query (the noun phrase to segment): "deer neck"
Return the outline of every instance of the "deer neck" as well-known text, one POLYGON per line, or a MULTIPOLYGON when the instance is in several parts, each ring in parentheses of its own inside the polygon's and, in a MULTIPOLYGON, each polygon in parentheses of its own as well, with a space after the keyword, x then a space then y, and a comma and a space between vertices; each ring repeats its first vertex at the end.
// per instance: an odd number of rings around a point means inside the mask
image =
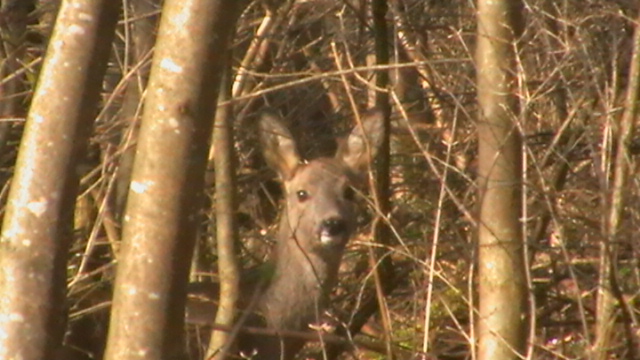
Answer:
POLYGON ((280 231, 276 251, 273 277, 265 292, 260 305, 260 309, 265 318, 268 327, 277 329, 300 330, 308 329, 308 324, 318 321, 325 307, 329 293, 337 279, 337 274, 343 250, 343 248, 322 252, 307 249, 303 246, 305 239, 297 239, 291 230, 285 218, 280 225, 280 231))

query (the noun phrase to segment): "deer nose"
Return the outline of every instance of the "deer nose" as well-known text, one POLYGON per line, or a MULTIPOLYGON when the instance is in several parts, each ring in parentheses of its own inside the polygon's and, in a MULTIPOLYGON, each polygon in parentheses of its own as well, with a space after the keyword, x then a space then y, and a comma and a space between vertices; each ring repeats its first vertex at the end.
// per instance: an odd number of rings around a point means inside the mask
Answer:
POLYGON ((324 220, 321 224, 322 233, 326 233, 330 236, 337 236, 346 234, 348 229, 347 223, 344 219, 340 218, 332 218, 324 220))

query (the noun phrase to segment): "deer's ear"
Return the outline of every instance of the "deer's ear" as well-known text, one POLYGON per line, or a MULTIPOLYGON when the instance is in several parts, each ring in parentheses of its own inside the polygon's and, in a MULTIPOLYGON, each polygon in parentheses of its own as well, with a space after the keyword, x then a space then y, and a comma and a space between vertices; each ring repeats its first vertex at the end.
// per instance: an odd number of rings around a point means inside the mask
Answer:
POLYGON ((352 169, 358 172, 363 171, 365 166, 375 157, 382 143, 384 132, 384 115, 382 111, 377 109, 373 109, 362 115, 361 124, 356 125, 346 140, 341 145, 336 156, 339 158, 352 169))
POLYGON ((296 144, 290 132, 282 123, 280 116, 274 110, 266 110, 262 112, 260 122, 260 137, 263 153, 267 163, 271 168, 278 172, 283 180, 289 179, 293 175, 293 171, 300 162, 300 157, 296 148, 296 144))

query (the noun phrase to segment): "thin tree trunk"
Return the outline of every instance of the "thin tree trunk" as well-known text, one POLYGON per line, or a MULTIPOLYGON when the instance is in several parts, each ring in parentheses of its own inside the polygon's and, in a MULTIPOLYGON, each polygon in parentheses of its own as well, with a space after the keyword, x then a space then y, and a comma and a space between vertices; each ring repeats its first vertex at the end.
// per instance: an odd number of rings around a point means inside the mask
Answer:
POLYGON ((100 0, 68 0, 61 8, 27 120, 25 131, 21 144, 4 222, 0 252, 0 291, 2 295, 0 308, 0 359, 50 359, 62 339, 67 252, 73 225, 72 221, 78 178, 74 175, 77 162, 82 155, 100 97, 101 83, 105 70, 119 10, 119 2, 100 0))
MULTIPOLYGON (((216 237, 220 286, 219 304, 215 320, 215 325, 232 326, 236 315, 235 309, 239 293, 240 272, 236 257, 235 247, 238 240, 238 232, 236 226, 236 214, 237 210, 236 197, 236 161, 234 149, 233 106, 228 103, 217 110, 213 135, 215 174, 215 203, 216 237)), ((227 332, 213 330, 206 358, 211 359, 225 359, 228 347, 224 345, 231 343, 227 332)), ((227 102, 231 97, 231 69, 229 63, 231 59, 229 55, 225 70, 225 74, 219 98, 219 103, 227 102)))
POLYGON ((478 360, 519 359, 525 351, 526 288, 523 253, 523 241, 520 222, 521 214, 521 184, 520 135, 516 122, 518 118, 518 108, 515 93, 516 77, 515 53, 517 37, 520 32, 522 3, 518 1, 502 0, 478 0, 478 30, 476 55, 478 100, 480 111, 477 128, 479 141, 478 183, 479 190, 478 269, 478 287, 479 303, 477 329, 478 343, 478 360))
MULTIPOLYGON (((345 333, 342 329, 337 333, 342 335, 359 333, 370 317, 378 311, 382 314, 386 340, 385 346, 386 354, 389 358, 393 359, 393 350, 391 346, 391 326, 385 297, 397 286, 398 282, 394 281, 395 271, 392 259, 383 251, 376 251, 370 246, 369 263, 374 272, 375 293, 368 293, 352 318, 345 333)), ((388 93, 384 92, 376 92, 372 95, 374 104, 382 111, 384 117, 382 141, 377 157, 375 182, 372 181, 374 195, 375 205, 379 214, 386 216, 390 214, 390 129, 390 109, 388 93)), ((386 16, 388 8, 385 0, 375 0, 371 6, 373 17, 375 33, 375 59, 376 65, 388 64, 389 60, 388 28, 386 22, 386 16)), ((382 244, 385 250, 390 244, 390 230, 386 221, 378 216, 373 225, 374 229, 374 243, 382 244)), ((322 354, 316 354, 314 358, 334 359, 349 348, 345 344, 326 344, 322 354)), ((386 89, 389 85, 389 75, 387 71, 380 71, 376 73, 375 84, 378 89, 386 89)))
MULTIPOLYGON (((20 2, 12 1, 6 1, 2 3, 1 11, 5 20, 0 25, 0 34, 2 37, 2 41, 0 45, 0 58, 1 62, 0 73, 0 79, 5 79, 13 74, 21 68, 20 63, 25 46, 24 37, 27 24, 27 17, 30 7, 34 5, 34 0, 24 0, 20 2)), ((2 153, 7 143, 13 119, 17 118, 22 109, 21 106, 24 100, 24 95, 20 95, 22 86, 23 76, 14 76, 11 80, 3 83, 0 87, 0 154, 2 153)), ((5 182, 0 178, 0 184, 5 182)))
POLYGON ((188 276, 200 211, 198 195, 202 193, 212 123, 227 45, 228 34, 233 30, 235 9, 239 2, 203 0, 167 0, 164 4, 142 120, 139 139, 124 220, 122 253, 120 257, 114 292, 113 307, 105 360, 180 358, 184 349, 183 344, 184 309, 188 276))
POLYGON ((597 301, 597 312, 595 328, 596 336, 593 346, 592 356, 593 360, 605 360, 610 358, 608 350, 612 346, 611 342, 615 324, 615 315, 616 305, 620 306, 625 327, 625 335, 627 340, 628 358, 633 359, 637 358, 638 352, 638 337, 633 329, 637 329, 637 324, 632 324, 631 311, 621 293, 617 280, 617 256, 618 252, 617 237, 625 204, 625 200, 629 171, 633 159, 629 151, 629 146, 633 136, 635 122, 640 112, 640 26, 636 24, 633 46, 633 52, 624 112, 620 122, 615 130, 618 138, 615 161, 613 169, 613 186, 609 203, 609 210, 606 228, 606 236, 600 245, 599 281, 597 301))
POLYGON ((142 95, 147 85, 150 67, 147 63, 155 41, 155 30, 157 26, 159 16, 148 15, 160 6, 160 0, 129 0, 130 8, 129 19, 137 18, 133 23, 124 25, 130 27, 130 36, 128 46, 129 51, 128 55, 129 63, 125 65, 128 71, 134 71, 133 75, 127 80, 127 86, 120 114, 121 121, 128 127, 123 130, 121 143, 124 148, 120 161, 117 173, 115 204, 116 213, 120 221, 125 208, 134 160, 135 150, 135 141, 138 137, 139 119, 142 108, 142 95))
MULTIPOLYGON (((391 157, 390 150, 390 132, 391 128, 389 96, 387 92, 376 91, 375 96, 375 106, 381 110, 384 116, 382 141, 377 159, 376 174, 375 203, 378 208, 379 214, 374 224, 374 242, 381 245, 380 249, 387 249, 391 243, 391 232, 387 221, 379 216, 387 217, 391 214, 390 161, 391 157)), ((378 309, 380 313, 384 330, 387 359, 393 359, 391 321, 387 305, 386 298, 389 285, 393 277, 393 264, 390 257, 386 255, 386 250, 380 251, 374 251, 370 246, 370 265, 372 266, 378 302, 378 309)), ((390 48, 388 38, 388 29, 386 17, 388 8, 386 0, 372 0, 372 9, 374 28, 376 65, 387 65, 389 61, 389 54, 390 48)), ((378 71, 376 75, 376 88, 386 90, 389 86, 389 71, 378 71)))

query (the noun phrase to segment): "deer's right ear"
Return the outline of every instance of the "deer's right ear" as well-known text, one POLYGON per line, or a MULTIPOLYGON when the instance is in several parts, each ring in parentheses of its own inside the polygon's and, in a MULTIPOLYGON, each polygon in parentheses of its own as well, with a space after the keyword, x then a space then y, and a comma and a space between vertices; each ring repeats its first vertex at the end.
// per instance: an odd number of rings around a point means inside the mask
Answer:
POLYGON ((262 146, 263 154, 268 165, 273 169, 277 171, 283 180, 289 179, 300 162, 301 159, 296 148, 296 144, 290 132, 282 123, 280 116, 274 110, 266 110, 262 112, 260 122, 260 138, 262 146))
POLYGON ((376 155, 382 143, 384 134, 384 116, 382 111, 374 108, 366 112, 362 117, 361 126, 356 125, 344 143, 339 147, 336 157, 343 160, 351 169, 360 172, 364 170, 366 166, 376 155))

